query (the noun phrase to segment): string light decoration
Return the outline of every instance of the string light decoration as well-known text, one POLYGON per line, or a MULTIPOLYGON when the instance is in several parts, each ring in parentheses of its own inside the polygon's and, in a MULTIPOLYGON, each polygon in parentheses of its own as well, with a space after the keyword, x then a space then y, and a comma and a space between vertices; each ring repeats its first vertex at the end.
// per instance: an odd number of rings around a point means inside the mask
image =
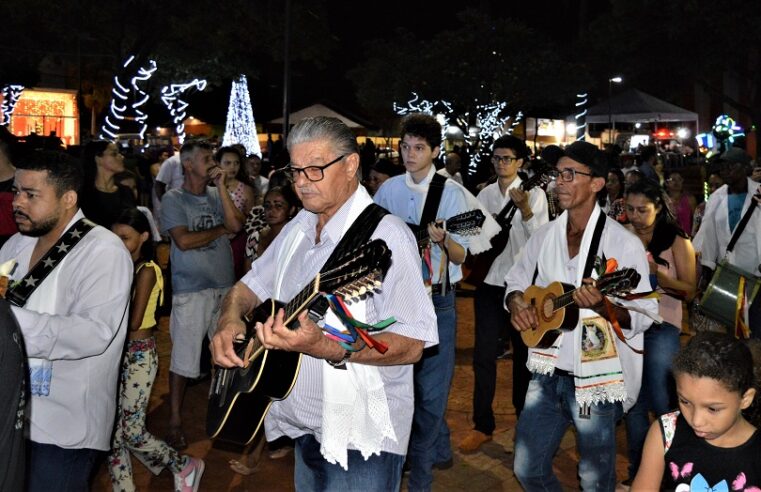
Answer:
POLYGON ((184 143, 185 135, 185 130, 184 121, 186 118, 186 110, 189 104, 180 98, 184 93, 190 90, 196 90, 203 91, 206 87, 208 81, 201 79, 194 79, 193 81, 181 84, 173 84, 165 86, 160 90, 162 94, 161 99, 169 111, 172 117, 178 139, 180 144, 184 143))
POLYGON ((405 116, 412 113, 423 113, 435 116, 441 125, 442 129, 441 137, 442 145, 445 140, 447 132, 450 127, 450 117, 454 112, 451 103, 445 100, 437 101, 430 101, 426 99, 421 99, 416 92, 412 92, 412 99, 408 100, 405 107, 394 102, 393 109, 396 114, 400 116, 405 116))
POLYGON ((261 150, 256 129, 251 101, 248 88, 247 79, 245 75, 240 75, 239 80, 233 80, 227 116, 225 132, 222 145, 227 146, 235 144, 242 144, 246 149, 248 155, 255 154, 261 158, 261 150))
POLYGON ((745 135, 743 128, 738 125, 733 118, 725 114, 717 117, 713 126, 711 132, 698 134, 695 137, 698 143, 700 152, 705 153, 705 157, 709 158, 717 152, 722 152, 733 145, 736 139, 745 135))
POLYGON ((2 113, 2 120, 0 120, 0 126, 8 126, 10 123, 12 114, 24 89, 23 85, 12 84, 14 85, 7 85, 2 88, 2 93, 3 99, 2 104, 0 107, 0 113, 2 113))
MULTIPOLYGON (((101 128, 100 138, 111 140, 115 139, 121 128, 119 122, 125 120, 131 92, 134 102, 130 105, 135 115, 133 119, 141 125, 139 131, 140 139, 143 140, 147 125, 147 115, 139 108, 147 102, 149 98, 148 94, 139 87, 137 83, 147 81, 157 69, 155 61, 149 59, 147 67, 138 67, 134 76, 131 77, 128 85, 123 84, 119 75, 114 77, 114 86, 112 90, 112 98, 108 114, 101 128)), ((130 56, 123 65, 124 71, 123 77, 128 77, 130 64, 135 60, 135 56, 130 56)))
POLYGON ((588 101, 587 97, 588 93, 576 94, 577 101, 575 104, 576 110, 579 111, 575 116, 576 124, 576 141, 585 141, 586 133, 586 120, 587 110, 586 106, 588 101))

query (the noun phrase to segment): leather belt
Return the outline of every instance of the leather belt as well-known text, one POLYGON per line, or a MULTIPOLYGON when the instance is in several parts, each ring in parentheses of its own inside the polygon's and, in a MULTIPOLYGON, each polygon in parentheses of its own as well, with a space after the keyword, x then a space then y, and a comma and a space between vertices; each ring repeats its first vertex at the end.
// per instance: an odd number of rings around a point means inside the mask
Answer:
POLYGON ((573 377, 574 377, 574 374, 567 371, 568 370, 558 369, 556 368, 554 371, 554 375, 558 376, 573 377))
MULTIPOLYGON (((441 295, 442 293, 442 286, 447 285, 445 284, 432 284, 431 286, 432 294, 441 295)), ((451 291, 456 290, 457 286, 457 283, 453 283, 455 284, 451 284, 446 287, 446 291, 447 293, 451 291)))

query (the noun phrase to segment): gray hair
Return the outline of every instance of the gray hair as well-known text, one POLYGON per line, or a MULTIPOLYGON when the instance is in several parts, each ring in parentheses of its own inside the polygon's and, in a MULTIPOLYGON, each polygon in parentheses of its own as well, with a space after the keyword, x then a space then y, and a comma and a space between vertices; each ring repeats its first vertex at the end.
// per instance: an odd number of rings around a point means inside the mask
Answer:
POLYGON ((340 120, 334 117, 317 116, 301 120, 292 128, 287 140, 287 148, 290 153, 294 146, 300 144, 313 141, 326 140, 330 142, 338 155, 349 155, 353 153, 359 153, 359 150, 356 138, 349 128, 340 120))

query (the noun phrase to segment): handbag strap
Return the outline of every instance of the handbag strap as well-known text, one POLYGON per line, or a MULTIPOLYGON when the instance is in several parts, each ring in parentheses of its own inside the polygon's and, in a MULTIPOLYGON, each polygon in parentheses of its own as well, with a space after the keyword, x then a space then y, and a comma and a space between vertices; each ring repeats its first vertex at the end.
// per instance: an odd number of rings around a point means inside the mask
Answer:
POLYGON ((6 295, 6 300, 19 307, 23 307, 33 293, 71 250, 97 225, 86 218, 82 218, 73 224, 45 254, 25 276, 9 289, 6 295))
POLYGON ((744 230, 757 206, 754 202, 753 197, 751 196, 749 209, 747 209, 734 231, 730 241, 727 247, 727 253, 731 252, 740 236, 744 230))

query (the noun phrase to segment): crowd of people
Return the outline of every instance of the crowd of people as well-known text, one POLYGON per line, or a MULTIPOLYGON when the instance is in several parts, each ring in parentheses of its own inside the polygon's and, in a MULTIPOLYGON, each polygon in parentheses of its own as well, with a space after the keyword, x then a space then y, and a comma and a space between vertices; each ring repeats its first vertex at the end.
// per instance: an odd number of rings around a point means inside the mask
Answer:
MULTIPOLYGON (((106 456, 114 491, 133 491, 132 456, 156 474, 169 469, 177 491, 198 491, 207 464, 188 454, 183 424, 185 388, 204 374, 203 352, 207 343, 217 368, 247 368, 251 362, 237 350, 243 340, 271 354, 301 353, 298 374, 286 398, 273 402, 264 419, 264 440, 276 457, 294 453, 296 490, 399 490, 405 475, 409 491, 432 490, 435 470, 453 466, 453 449, 445 415, 455 367, 456 296, 464 281, 474 286, 473 427, 457 445, 461 453, 477 453, 494 435, 498 360, 508 343, 512 351, 512 402, 516 412, 514 473, 525 490, 562 490, 552 464, 561 439, 571 425, 576 432, 580 489, 605 491, 711 486, 724 480, 736 490, 761 487, 761 402, 761 295, 757 295, 761 274, 761 190, 751 157, 737 147, 719 154, 706 169, 712 197, 699 205, 676 170, 662 169, 655 147, 643 148, 638 165, 631 169, 588 142, 548 147, 535 157, 522 139, 507 134, 494 141, 489 158, 493 176, 479 186, 463 185, 460 154, 442 149, 440 125, 432 115, 410 114, 401 121, 399 163, 383 158, 371 163, 352 132, 335 118, 311 117, 296 123, 287 139, 287 164, 262 177, 262 160, 238 145, 216 148, 204 140, 187 140, 176 153, 164 152, 150 171, 153 182, 150 200, 140 194, 143 174, 126 168, 119 146, 102 140, 86 144, 79 162, 60 152, 34 151, 13 159, 0 143, 0 267, 11 282, 1 307, 16 345, 4 344, 2 374, 18 374, 5 403, 0 436, 8 451, 0 451, 0 487, 4 490, 86 490, 99 457, 106 456), (381 242, 392 258, 383 268, 382 288, 344 305, 339 291, 321 293, 328 302, 324 312, 304 308, 290 317, 280 308, 249 330, 244 317, 271 299, 289 302, 322 273, 333 270, 369 241, 381 242), (159 363, 154 333, 164 297, 170 306, 169 432, 162 440, 146 431, 146 414, 159 363), (712 288, 736 291, 733 322, 693 337, 690 302, 706 302, 712 288), (616 475, 616 425, 625 419, 629 470, 622 483, 616 475), (725 271, 739 272, 739 286, 714 285, 725 271), (170 245, 168 268, 162 269, 155 251, 160 242, 170 245), (481 217, 476 228, 457 229, 458 220, 474 214, 481 217)), ((248 459, 229 463, 233 473, 252 474, 261 446, 252 445, 248 459)))

